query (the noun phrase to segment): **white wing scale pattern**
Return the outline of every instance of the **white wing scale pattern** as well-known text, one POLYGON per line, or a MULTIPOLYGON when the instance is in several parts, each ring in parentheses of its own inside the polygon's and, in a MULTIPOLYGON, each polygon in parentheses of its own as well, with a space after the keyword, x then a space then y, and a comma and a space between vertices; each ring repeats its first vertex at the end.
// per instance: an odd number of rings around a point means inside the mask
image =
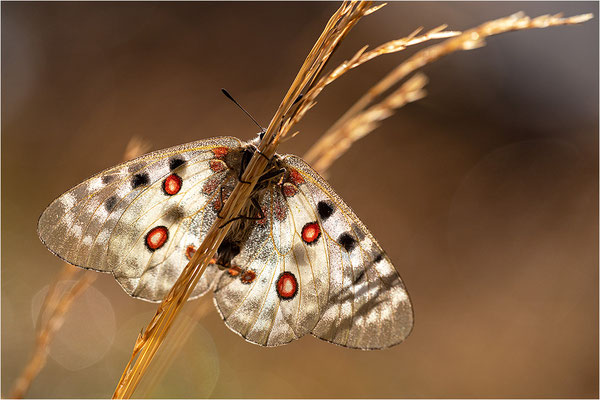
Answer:
MULTIPOLYGON (((221 166, 223 155, 231 150, 239 151, 243 143, 235 138, 215 138, 191 143, 151 153, 104 171, 78 185, 51 203, 41 216, 38 225, 39 236, 49 249, 69 263, 86 268, 112 273, 129 295, 152 301, 160 301, 171 287, 187 263, 186 250, 188 246, 198 247, 207 231, 206 224, 202 224, 204 215, 211 214, 214 221, 214 210, 209 203, 219 196, 219 186, 234 182, 233 172, 221 166), (150 249, 147 245, 147 236, 152 229, 160 226, 167 227, 167 239, 160 248, 150 249)), ((210 268, 193 293, 193 297, 203 294, 211 284, 216 268, 210 268)))
MULTIPOLYGON (((324 340, 343 346, 364 349, 380 349, 399 343, 410 333, 413 323, 412 307, 401 279, 388 258, 373 237, 352 211, 324 180, 300 158, 290 155, 276 158, 275 163, 285 171, 281 179, 255 192, 265 218, 254 222, 237 250, 229 248, 231 260, 220 255, 225 265, 210 265, 192 294, 194 298, 214 287, 216 306, 229 328, 251 342, 266 346, 282 345, 310 333, 324 340)), ((222 204, 221 193, 226 198, 234 186, 243 163, 242 154, 249 146, 235 138, 214 138, 151 153, 102 172, 77 186, 53 201, 40 218, 38 231, 41 239, 53 252, 74 265, 112 273, 129 295, 152 301, 160 301, 171 287, 213 223, 222 204)))
POLYGON ((364 349, 380 349, 399 343, 410 333, 413 323, 412 307, 403 283, 390 261, 372 236, 352 211, 317 173, 301 159, 295 156, 284 156, 283 165, 289 172, 289 180, 269 189, 261 204, 268 221, 256 225, 248 242, 232 263, 238 265, 241 271, 253 271, 257 277, 249 284, 228 274, 222 274, 216 289, 215 303, 227 325, 247 340, 265 346, 281 345, 310 333, 322 339, 342 346, 364 349), (297 282, 297 292, 290 299, 283 298, 277 281, 290 272, 297 282), (278 218, 276 210, 284 208, 284 218, 278 218), (310 229, 319 230, 318 237, 311 233, 310 229))

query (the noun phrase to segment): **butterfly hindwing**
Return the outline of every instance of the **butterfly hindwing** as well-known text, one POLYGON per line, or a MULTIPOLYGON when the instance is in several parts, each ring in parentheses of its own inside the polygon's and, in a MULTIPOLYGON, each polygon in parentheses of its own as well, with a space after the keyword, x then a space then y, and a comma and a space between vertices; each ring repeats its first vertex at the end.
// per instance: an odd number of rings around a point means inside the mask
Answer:
POLYGON ((286 172, 285 179, 270 187, 263 196, 261 206, 266 218, 256 222, 239 255, 232 259, 232 269, 220 277, 216 289, 215 301, 218 309, 229 327, 253 343, 270 346, 280 345, 310 333, 324 340, 348 347, 367 349, 385 348, 400 342, 411 332, 413 319, 411 304, 401 279, 389 259, 369 232, 352 211, 321 177, 299 157, 286 156, 281 160, 286 172))
MULTIPOLYGON (((228 153, 239 152, 242 142, 234 138, 213 138, 150 153, 102 172, 78 185, 52 202, 40 217, 38 228, 40 237, 47 247, 69 263, 86 268, 111 272, 129 294, 151 301, 160 301, 173 284, 190 257, 201 242, 207 230, 207 219, 214 220, 215 208, 220 196, 220 187, 230 185, 236 177, 224 161, 228 153)), ((191 296, 197 296, 206 291, 211 284, 214 267, 209 269, 191 296)))
POLYGON ((288 204, 278 186, 269 188, 261 202, 265 218, 256 222, 251 234, 239 254, 232 262, 234 270, 222 275, 216 288, 215 299, 216 305, 227 325, 233 330, 251 342, 268 346, 274 346, 287 343, 308 333, 316 324, 320 314, 319 298, 325 298, 327 287, 322 275, 313 269, 325 261, 326 252, 324 247, 310 246, 302 242, 300 234, 302 228, 295 225, 300 219, 315 218, 313 214, 300 218, 299 214, 312 211, 310 207, 288 204))
POLYGON ((325 180, 300 158, 295 156, 285 156, 284 160, 288 169, 297 171, 303 179, 297 178, 299 192, 315 209, 327 249, 328 259, 328 269, 322 267, 321 274, 328 273, 329 291, 318 322, 311 332, 315 336, 333 343, 348 347, 366 349, 376 349, 388 347, 401 342, 410 333, 413 323, 413 311, 408 294, 400 277, 385 253, 371 234, 354 213, 334 191, 325 180))

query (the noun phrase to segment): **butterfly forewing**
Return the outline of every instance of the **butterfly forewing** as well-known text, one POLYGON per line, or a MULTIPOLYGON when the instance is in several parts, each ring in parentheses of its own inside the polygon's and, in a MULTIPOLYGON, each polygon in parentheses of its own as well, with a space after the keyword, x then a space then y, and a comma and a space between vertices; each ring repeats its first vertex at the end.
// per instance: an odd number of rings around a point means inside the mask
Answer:
MULTIPOLYGON (((40 237, 49 249, 68 262, 78 266, 112 273, 129 294, 151 301, 161 300, 173 284, 207 231, 205 215, 215 210, 207 205, 219 200, 221 186, 231 182, 233 175, 223 160, 228 153, 239 151, 243 143, 234 138, 215 138, 187 144, 151 153, 104 171, 78 185, 52 202, 39 219, 38 230, 40 237)), ((211 283, 209 273, 191 295, 196 296, 206 291, 211 283)))

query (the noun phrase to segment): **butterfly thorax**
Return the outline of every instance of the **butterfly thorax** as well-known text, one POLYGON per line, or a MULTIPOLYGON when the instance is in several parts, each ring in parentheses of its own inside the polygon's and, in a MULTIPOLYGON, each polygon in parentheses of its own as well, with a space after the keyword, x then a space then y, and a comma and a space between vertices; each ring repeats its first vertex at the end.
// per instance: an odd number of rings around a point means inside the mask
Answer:
MULTIPOLYGON (((241 246, 246 243, 254 228, 259 224, 265 224, 268 212, 263 206, 265 196, 273 191, 280 191, 283 195, 283 184, 286 178, 289 178, 290 171, 282 165, 280 156, 275 154, 269 161, 263 173, 258 180, 249 197, 238 216, 222 224, 232 224, 231 228, 218 249, 215 259, 215 265, 221 268, 231 268, 233 259, 240 253, 241 246)), ((249 184, 241 179, 254 154, 258 151, 255 145, 250 143, 236 151, 229 152, 223 159, 229 170, 230 178, 227 185, 223 185, 220 202, 222 206, 237 182, 244 184, 249 184)))

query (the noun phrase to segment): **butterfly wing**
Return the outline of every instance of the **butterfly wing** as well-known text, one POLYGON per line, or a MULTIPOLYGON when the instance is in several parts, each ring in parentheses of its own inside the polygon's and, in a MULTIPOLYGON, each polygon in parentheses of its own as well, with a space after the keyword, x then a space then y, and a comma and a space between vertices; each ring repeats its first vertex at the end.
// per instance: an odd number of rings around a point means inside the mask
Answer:
POLYGON ((285 159, 290 169, 295 169, 302 177, 298 181, 299 194, 315 207, 324 240, 328 249, 329 265, 328 273, 329 292, 318 322, 310 333, 324 340, 347 347, 365 349, 381 349, 400 343, 409 335, 413 325, 413 310, 407 291, 398 273, 385 253, 372 235, 354 213, 323 179, 299 157, 288 155, 285 159))
MULTIPOLYGON (((216 217, 214 203, 219 201, 220 187, 229 188, 235 184, 235 174, 225 161, 226 157, 237 157, 243 143, 237 139, 224 137, 199 141, 151 153, 106 170, 81 183, 52 202, 39 219, 38 235, 50 250, 66 261, 80 267, 113 273, 116 279, 130 295, 152 301, 159 301, 172 286, 216 217)), ((206 292, 218 271, 216 267, 210 267, 191 296, 197 296, 206 292)))
POLYGON ((305 246, 301 242, 296 224, 298 217, 295 213, 310 211, 310 207, 291 210, 296 205, 289 205, 279 187, 274 185, 265 194, 261 203, 265 218, 256 222, 254 228, 242 247, 240 254, 231 261, 235 269, 231 269, 220 277, 215 293, 215 303, 221 315, 228 326, 247 340, 254 343, 267 346, 274 346, 287 343, 304 335, 315 325, 319 317, 320 301, 327 293, 327 283, 322 274, 315 274, 310 267, 311 263, 322 263, 327 254, 325 246, 305 246), (288 278, 287 286, 283 285, 288 278))
POLYGON ((410 333, 413 323, 412 305, 401 279, 388 258, 371 234, 352 211, 321 177, 301 159, 295 156, 284 156, 282 163, 287 172, 284 181, 270 187, 262 199, 261 206, 266 218, 256 223, 251 235, 233 262, 237 268, 220 277, 216 288, 215 303, 227 325, 249 341, 262 345, 271 346, 285 344, 309 332, 322 339, 342 346, 364 349, 380 349, 400 343, 410 333))

